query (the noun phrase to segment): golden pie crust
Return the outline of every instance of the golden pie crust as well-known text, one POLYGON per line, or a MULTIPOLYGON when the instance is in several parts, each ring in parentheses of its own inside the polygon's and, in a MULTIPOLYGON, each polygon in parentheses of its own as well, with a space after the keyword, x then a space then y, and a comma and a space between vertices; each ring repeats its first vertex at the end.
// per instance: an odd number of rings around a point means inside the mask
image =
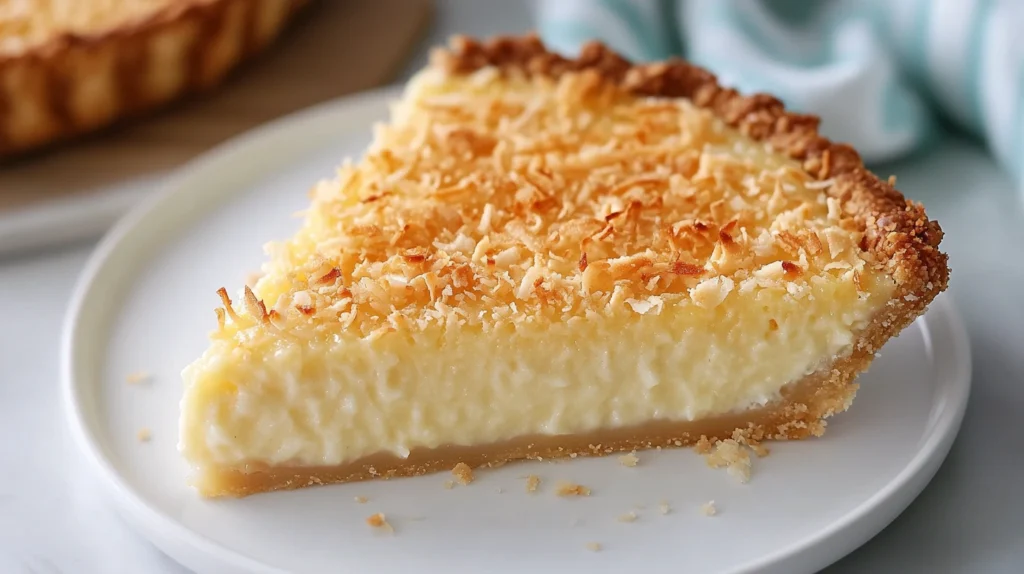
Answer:
POLYGON ((913 322, 948 284, 947 256, 937 249, 943 234, 938 224, 928 219, 922 205, 911 201, 865 168, 859 154, 850 146, 834 143, 818 134, 818 117, 787 112, 779 100, 767 94, 747 96, 719 85, 712 73, 681 60, 649 64, 633 64, 600 43, 588 44, 577 59, 568 59, 548 51, 536 36, 501 37, 485 42, 463 37, 455 38, 448 49, 436 51, 431 63, 455 74, 468 74, 488 65, 502 72, 556 77, 563 73, 590 71, 634 94, 687 99, 710 111, 743 134, 801 162, 803 169, 815 179, 835 181, 827 190, 865 232, 860 247, 896 285, 892 299, 855 338, 852 351, 806 377, 785 387, 779 400, 754 410, 694 422, 659 422, 632 428, 602 431, 585 435, 524 437, 498 444, 414 449, 406 459, 382 453, 336 467, 268 467, 250 464, 243 468, 206 469, 196 486, 206 496, 242 496, 261 492, 359 480, 419 475, 449 469, 462 462, 472 467, 500 465, 514 460, 603 455, 644 448, 695 445, 703 436, 714 441, 739 436, 754 441, 769 439, 802 439, 823 434, 826 418, 849 407, 857 390, 855 378, 869 366, 877 351, 891 338, 913 322))
POLYGON ((64 139, 101 129, 122 119, 143 114, 186 95, 208 89, 222 80, 231 70, 275 40, 293 16, 309 0, 166 0, 163 5, 122 22, 111 22, 111 27, 90 27, 89 33, 54 29, 51 37, 29 43, 22 49, 0 50, 0 159, 18 155, 64 139))

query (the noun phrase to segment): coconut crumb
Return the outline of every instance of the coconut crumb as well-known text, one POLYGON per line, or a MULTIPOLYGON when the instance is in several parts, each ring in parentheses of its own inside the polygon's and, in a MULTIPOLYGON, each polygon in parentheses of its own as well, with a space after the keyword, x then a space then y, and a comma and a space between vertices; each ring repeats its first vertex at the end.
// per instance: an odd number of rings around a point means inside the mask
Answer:
POLYGON ((502 487, 497 487, 496 489, 495 487, 495 492, 498 494, 502 494, 504 491, 502 487))
POLYGON ((709 440, 707 436, 702 435, 698 441, 695 445, 695 449, 698 454, 706 455, 712 452, 714 444, 709 440))
POLYGON ((755 454, 757 456, 760 458, 764 458, 770 454, 770 449, 766 446, 761 443, 752 441, 748 445, 755 454))
POLYGON ((526 479, 526 491, 529 493, 533 493, 537 491, 539 487, 541 481, 539 477, 535 475, 529 475, 526 479))
POLYGON ((636 467, 639 461, 639 458, 634 451, 628 454, 618 457, 618 460, 621 465, 628 467, 636 467))
POLYGON ((452 473, 460 484, 464 486, 468 485, 474 481, 473 469, 461 461, 453 468, 452 473))
POLYGON ((367 498, 363 496, 354 496, 354 501, 361 504, 368 502, 367 498))
POLYGON ((586 544, 586 548, 591 551, 596 552, 597 552, 601 551, 603 547, 600 543, 594 542, 589 542, 586 544))
POLYGON ((142 371, 138 371, 128 374, 126 377, 126 382, 132 385, 139 384, 150 381, 152 378, 152 374, 142 371))
POLYGON ((702 514, 709 517, 717 515, 717 508, 714 500, 710 500, 701 505, 700 510, 702 514))
POLYGON ((617 521, 626 523, 630 523, 635 522, 638 517, 637 513, 633 511, 628 512, 623 514, 618 517, 617 521))
POLYGON ((571 483, 562 483, 556 491, 556 494, 561 497, 590 496, 591 490, 587 487, 582 485, 571 483))
POLYGON ((736 441, 739 444, 748 447, 760 458, 766 457, 770 454, 770 450, 757 439, 752 437, 741 429, 736 429, 732 435, 732 439, 736 441))
POLYGON ((668 502, 662 501, 659 505, 658 509, 659 509, 660 514, 665 515, 669 514, 671 512, 671 508, 668 502))
POLYGON ((366 522, 370 527, 390 533, 394 533, 394 530, 390 523, 387 521, 384 513, 376 513, 366 518, 366 522))
POLYGON ((444 483, 444 488, 449 490, 454 488, 455 484, 455 482, 451 480, 446 480, 444 483))
POLYGON ((148 442, 151 440, 152 436, 150 429, 145 427, 140 429, 137 433, 137 440, 140 442, 148 442))
POLYGON ((726 439, 717 443, 713 452, 705 455, 706 463, 713 468, 726 467, 729 474, 737 478, 740 482, 745 483, 749 481, 751 474, 751 461, 748 450, 734 439, 726 439))

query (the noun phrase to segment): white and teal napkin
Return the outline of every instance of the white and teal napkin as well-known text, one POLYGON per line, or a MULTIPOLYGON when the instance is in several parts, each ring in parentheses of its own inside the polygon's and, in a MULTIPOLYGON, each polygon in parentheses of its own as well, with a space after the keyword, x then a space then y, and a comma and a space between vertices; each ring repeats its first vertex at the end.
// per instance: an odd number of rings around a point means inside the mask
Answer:
POLYGON ((599 39, 633 60, 646 61, 682 56, 713 71, 722 83, 745 92, 764 91, 780 97, 790 109, 821 115, 825 136, 853 144, 869 162, 896 159, 929 144, 937 116, 942 115, 983 139, 1000 161, 1020 180, 1024 180, 1024 0, 537 0, 538 31, 552 49, 574 55, 587 40, 599 39))

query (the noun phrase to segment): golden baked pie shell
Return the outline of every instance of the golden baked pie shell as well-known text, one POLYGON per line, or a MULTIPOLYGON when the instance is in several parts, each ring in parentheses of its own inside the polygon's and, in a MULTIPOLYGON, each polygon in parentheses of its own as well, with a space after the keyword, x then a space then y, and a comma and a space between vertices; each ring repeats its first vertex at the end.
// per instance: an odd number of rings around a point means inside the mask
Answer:
POLYGON ((178 0, 144 17, 96 34, 63 33, 23 51, 0 56, 0 159, 18 155, 45 145, 106 127, 120 120, 148 112, 188 94, 199 92, 218 84, 231 71, 274 41, 292 18, 310 0, 178 0))

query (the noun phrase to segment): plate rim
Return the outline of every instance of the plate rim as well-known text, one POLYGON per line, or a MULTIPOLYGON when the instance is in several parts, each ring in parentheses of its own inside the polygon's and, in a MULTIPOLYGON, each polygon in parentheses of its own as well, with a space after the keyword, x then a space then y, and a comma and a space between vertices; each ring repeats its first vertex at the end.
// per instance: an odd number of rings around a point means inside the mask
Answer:
MULTIPOLYGON (((199 570, 216 560, 219 567, 241 572, 281 572, 276 568, 215 541, 195 531, 154 506, 124 480, 114 466, 83 407, 84 388, 76 349, 81 346, 82 311, 93 297, 92 286, 110 266, 127 238, 140 233, 140 228, 161 206, 185 192, 189 180, 217 170, 228 158, 252 154, 264 141, 282 138, 324 116, 356 115, 367 109, 385 107, 400 91, 399 86, 388 86, 332 100, 281 117, 228 140, 201 154, 173 173, 154 194, 137 205, 111 228, 89 257, 74 286, 62 327, 60 351, 61 395, 68 426, 79 451, 83 453, 122 516, 144 533, 147 539, 178 563, 199 570)), ((950 380, 954 396, 935 422, 933 432, 922 441, 914 454, 894 477, 857 507, 828 525, 824 530, 732 569, 735 574, 768 571, 792 572, 793 561, 816 548, 819 555, 803 563, 821 568, 837 561, 874 537, 910 505, 930 481, 946 457, 958 433, 970 395, 972 358, 967 332, 948 291, 932 302, 925 319, 944 321, 952 344, 952 372, 935 376, 950 380), (863 530, 852 537, 849 531, 860 525, 863 530)), ((229 202, 232 193, 242 192, 241 186, 234 186, 217 198, 229 202)))

